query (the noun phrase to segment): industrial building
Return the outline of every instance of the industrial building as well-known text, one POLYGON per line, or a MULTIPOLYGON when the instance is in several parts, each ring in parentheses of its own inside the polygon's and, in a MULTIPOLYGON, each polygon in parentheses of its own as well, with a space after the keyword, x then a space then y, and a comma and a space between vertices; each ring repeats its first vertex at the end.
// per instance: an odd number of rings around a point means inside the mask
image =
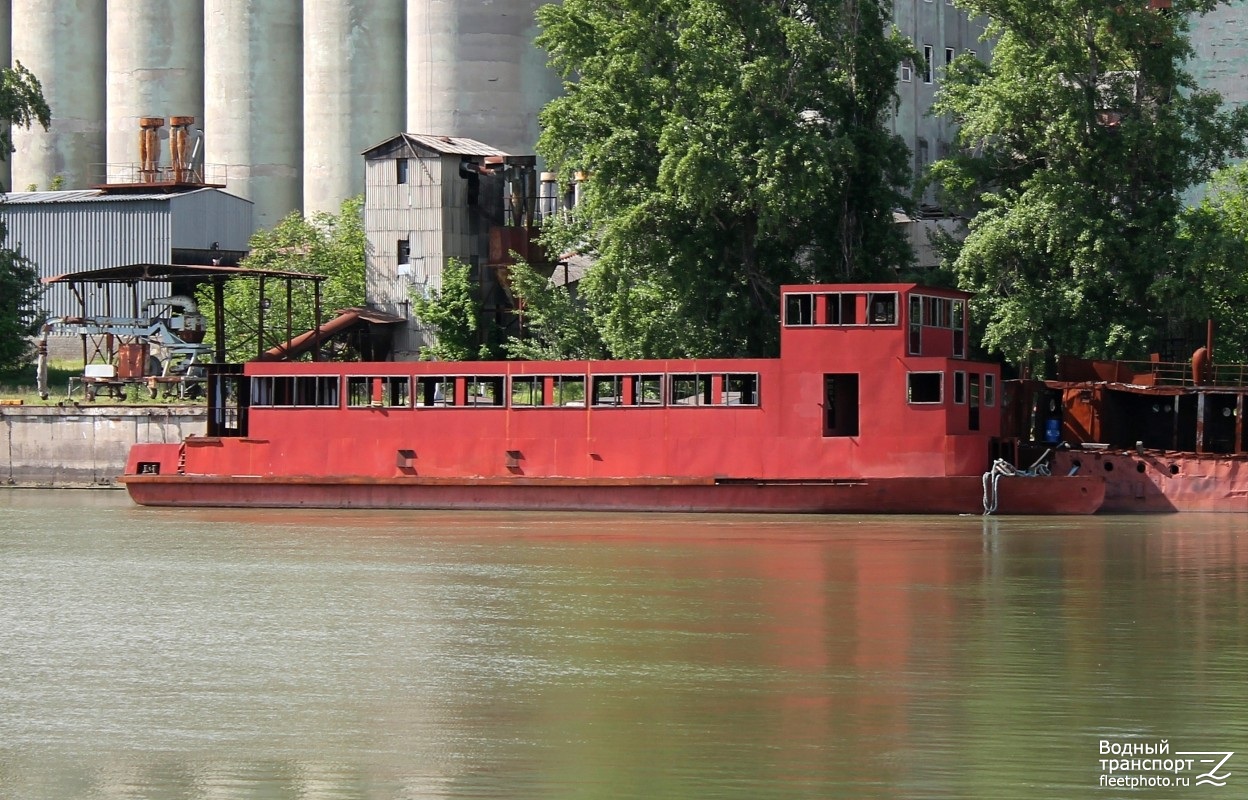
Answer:
MULTIPOLYGON (((4 200, 4 219, 9 231, 6 246, 15 248, 37 265, 40 277, 140 263, 167 264, 235 264, 246 253, 252 229, 252 203, 217 188, 204 187, 181 192, 78 190, 9 193, 4 200)), ((66 284, 52 285, 40 300, 49 317, 75 316, 82 306, 66 284)), ((96 309, 128 309, 134 300, 115 286, 92 287, 100 296, 87 298, 96 309)), ((145 288, 153 298, 169 293, 168 285, 153 283, 145 288)))
POLYGON ((552 180, 540 185, 534 155, 512 156, 497 148, 466 138, 400 133, 372 146, 365 154, 367 186, 363 221, 368 242, 366 276, 369 305, 411 322, 395 334, 394 349, 397 358, 415 358, 432 335, 410 318, 410 298, 413 292, 424 295, 441 289, 442 271, 451 258, 466 266, 478 292, 478 306, 483 319, 504 330, 514 322, 511 313, 514 303, 508 292, 507 268, 519 257, 548 276, 554 267, 538 243, 540 212, 539 191, 554 192, 552 180))

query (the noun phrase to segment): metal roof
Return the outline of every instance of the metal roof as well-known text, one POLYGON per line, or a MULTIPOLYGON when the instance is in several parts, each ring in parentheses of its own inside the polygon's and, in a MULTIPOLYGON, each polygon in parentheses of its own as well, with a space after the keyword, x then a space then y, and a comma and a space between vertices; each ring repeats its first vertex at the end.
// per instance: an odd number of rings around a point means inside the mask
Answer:
POLYGON ((178 197, 209 191, 222 191, 211 187, 182 192, 120 193, 114 192, 107 192, 97 189, 25 192, 10 192, 0 195, 0 209, 6 204, 15 205, 51 204, 95 202, 146 201, 170 201, 178 197))
POLYGON ((425 134, 403 133, 388 138, 364 151, 367 154, 398 139, 402 139, 414 146, 446 155, 505 156, 510 155, 503 151, 473 139, 425 134))
POLYGON ((95 269, 44 278, 44 284, 85 282, 104 283, 119 283, 146 280, 169 280, 177 278, 206 278, 221 276, 232 278, 247 277, 284 278, 323 281, 328 277, 323 275, 285 271, 222 266, 178 265, 147 263, 95 269))

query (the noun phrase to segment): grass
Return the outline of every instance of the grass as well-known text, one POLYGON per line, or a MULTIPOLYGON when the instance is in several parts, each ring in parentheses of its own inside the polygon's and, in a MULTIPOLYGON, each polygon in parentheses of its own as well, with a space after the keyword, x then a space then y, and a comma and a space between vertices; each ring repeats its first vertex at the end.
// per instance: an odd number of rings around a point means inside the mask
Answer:
MULTIPOLYGON (((21 405, 42 406, 56 406, 66 401, 69 378, 80 376, 83 371, 81 361, 50 361, 48 367, 48 399, 44 400, 38 395, 36 368, 34 364, 29 364, 16 371, 0 372, 0 401, 20 401, 21 405)), ((114 398, 102 392, 95 402, 103 404, 146 405, 195 404, 175 397, 165 398, 162 394, 153 400, 144 384, 128 384, 122 398, 114 398)), ((76 386, 73 399, 79 402, 87 402, 81 388, 76 386)))

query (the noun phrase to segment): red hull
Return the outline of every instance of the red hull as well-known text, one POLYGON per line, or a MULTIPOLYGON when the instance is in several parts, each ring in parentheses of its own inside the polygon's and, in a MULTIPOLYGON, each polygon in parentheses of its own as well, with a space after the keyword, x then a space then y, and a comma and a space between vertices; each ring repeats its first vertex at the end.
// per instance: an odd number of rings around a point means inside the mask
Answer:
POLYGON ((1127 451, 1063 451, 1055 455, 1053 470, 1057 474, 1067 474, 1078 464, 1080 474, 1105 477, 1106 485, 1101 513, 1163 513, 1188 512, 1248 513, 1248 457, 1228 455, 1199 455, 1192 453, 1145 449, 1142 453, 1127 451))
MULTIPOLYGON (((154 506, 284 507, 511 510, 646 511, 782 513, 907 514, 983 514, 983 481, 977 477, 888 478, 851 481, 724 482, 519 479, 440 480, 413 478, 382 479, 278 478, 162 475, 127 475, 121 479, 135 503, 154 506)), ((1093 514, 1101 507, 1106 483, 1100 477, 1040 478, 1010 477, 998 481, 998 515, 1093 514)))

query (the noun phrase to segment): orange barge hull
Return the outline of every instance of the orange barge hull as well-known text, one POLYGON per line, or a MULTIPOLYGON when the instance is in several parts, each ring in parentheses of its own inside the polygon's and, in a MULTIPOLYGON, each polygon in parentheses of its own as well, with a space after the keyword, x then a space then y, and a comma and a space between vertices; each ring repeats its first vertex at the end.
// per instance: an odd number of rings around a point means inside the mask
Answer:
MULTIPOLYGON (((151 506, 526 510, 869 514, 982 514, 984 509, 983 479, 971 476, 861 479, 842 481, 733 481, 530 479, 468 479, 285 477, 166 475, 128 475, 121 478, 135 503, 151 506)), ((1092 514, 1100 508, 1106 485, 1102 478, 1077 476, 1066 478, 1003 477, 997 484, 999 515, 1092 514)))

